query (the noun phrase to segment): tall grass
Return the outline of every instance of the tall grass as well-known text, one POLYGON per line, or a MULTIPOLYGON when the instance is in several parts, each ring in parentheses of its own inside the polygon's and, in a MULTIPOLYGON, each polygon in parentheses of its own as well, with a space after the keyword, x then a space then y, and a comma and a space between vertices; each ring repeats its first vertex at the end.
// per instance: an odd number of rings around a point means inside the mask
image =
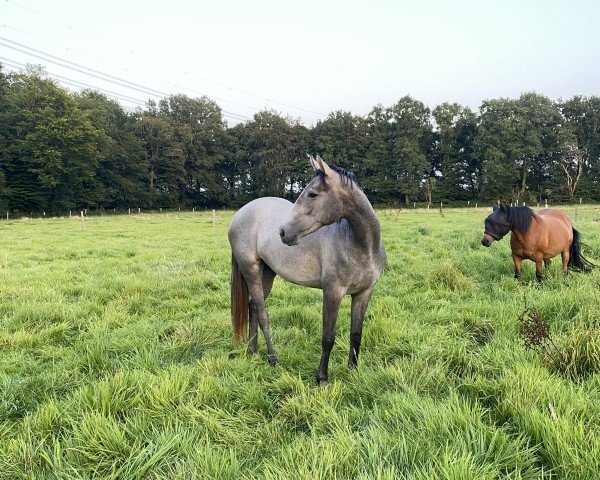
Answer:
MULTIPOLYGON (((320 353, 321 292, 277 281, 268 302, 279 366, 269 367, 263 343, 258 356, 250 357, 233 342, 229 314, 229 252, 225 230, 233 212, 218 212, 215 231, 210 213, 172 213, 88 218, 84 231, 75 219, 0 221, 0 478, 102 479, 244 478, 479 479, 510 478, 597 478, 600 470, 600 352, 597 336, 600 331, 600 272, 563 276, 557 261, 547 270, 543 286, 536 285, 533 264, 525 262, 522 282, 514 281, 507 240, 487 249, 479 245, 485 212, 472 210, 444 210, 444 218, 432 211, 379 211, 389 261, 371 302, 365 323, 360 369, 352 372, 346 366, 349 330, 349 300, 342 304, 328 387, 318 389, 313 380, 320 353), (555 371, 536 354, 523 348, 517 316, 524 310, 524 299, 550 325, 553 337, 568 357, 569 375, 555 371)), ((587 256, 600 260, 600 207, 580 206, 576 226, 590 247, 587 256)))

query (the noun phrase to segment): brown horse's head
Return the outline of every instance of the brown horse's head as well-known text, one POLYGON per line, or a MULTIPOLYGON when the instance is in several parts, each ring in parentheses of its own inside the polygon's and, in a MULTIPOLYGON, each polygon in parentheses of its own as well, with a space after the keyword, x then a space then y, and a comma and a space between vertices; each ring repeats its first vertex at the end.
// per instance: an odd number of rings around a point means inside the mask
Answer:
POLYGON ((301 193, 294 205, 280 226, 279 231, 282 242, 288 245, 296 245, 300 239, 324 226, 340 220, 348 204, 349 188, 353 186, 353 175, 337 167, 327 165, 318 154, 316 158, 309 157, 312 166, 317 174, 301 193))
POLYGON ((496 240, 501 240, 511 229, 511 225, 509 217, 509 207, 505 205, 494 205, 492 214, 487 217, 484 222, 485 227, 484 234, 481 240, 483 246, 488 247, 496 240))

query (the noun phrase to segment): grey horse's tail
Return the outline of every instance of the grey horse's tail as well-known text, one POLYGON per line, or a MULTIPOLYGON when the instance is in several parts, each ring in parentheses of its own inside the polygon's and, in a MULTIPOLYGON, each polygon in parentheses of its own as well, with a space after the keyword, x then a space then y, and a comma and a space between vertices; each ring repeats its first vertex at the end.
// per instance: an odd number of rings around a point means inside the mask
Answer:
POLYGON ((589 261, 581 254, 581 250, 582 244, 580 240, 580 234, 577 230, 573 228, 573 241, 570 248, 570 257, 568 265, 569 269, 580 272, 590 272, 596 265, 589 261))
POLYGON ((249 302, 248 286, 240 270, 237 262, 232 254, 231 296, 231 310, 233 330, 236 342, 239 343, 243 340, 248 324, 249 302))

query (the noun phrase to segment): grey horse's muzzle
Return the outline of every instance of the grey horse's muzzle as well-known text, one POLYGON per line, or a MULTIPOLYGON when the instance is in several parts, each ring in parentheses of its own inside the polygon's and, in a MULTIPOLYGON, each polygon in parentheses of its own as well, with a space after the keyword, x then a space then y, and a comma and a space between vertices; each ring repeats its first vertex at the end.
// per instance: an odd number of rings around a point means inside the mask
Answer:
POLYGON ((288 233, 286 236, 286 231, 283 226, 280 226, 279 231, 279 235, 283 243, 289 246, 297 245, 298 243, 298 236, 299 235, 295 234, 291 236, 288 233))

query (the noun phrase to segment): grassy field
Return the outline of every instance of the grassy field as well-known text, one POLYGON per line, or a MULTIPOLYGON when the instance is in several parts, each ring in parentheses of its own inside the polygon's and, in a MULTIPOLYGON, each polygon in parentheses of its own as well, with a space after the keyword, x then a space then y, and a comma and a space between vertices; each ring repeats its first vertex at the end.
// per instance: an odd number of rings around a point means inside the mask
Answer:
MULTIPOLYGON (((320 355, 321 292, 277 281, 268 302, 274 343, 281 363, 273 368, 267 365, 263 339, 259 356, 251 357, 233 343, 229 314, 230 255, 225 230, 233 212, 219 212, 214 232, 210 213, 171 213, 89 218, 84 230, 77 219, 0 221, 0 478, 107 479, 269 478, 448 479, 542 478, 597 479, 600 471, 600 271, 563 277, 556 259, 546 273, 543 286, 535 284, 533 263, 525 262, 522 282, 514 281, 507 239, 487 250, 479 245, 485 212, 465 209, 439 213, 423 211, 379 211, 389 262, 376 289, 365 322, 359 371, 346 368, 349 328, 349 298, 342 304, 328 387, 318 388, 313 379, 320 355), (518 318, 526 305, 549 324, 561 364, 524 347, 518 318)), ((600 262, 600 207, 581 206, 575 223, 589 247, 586 254, 600 262)), ((573 207, 566 209, 575 221, 573 207)))

